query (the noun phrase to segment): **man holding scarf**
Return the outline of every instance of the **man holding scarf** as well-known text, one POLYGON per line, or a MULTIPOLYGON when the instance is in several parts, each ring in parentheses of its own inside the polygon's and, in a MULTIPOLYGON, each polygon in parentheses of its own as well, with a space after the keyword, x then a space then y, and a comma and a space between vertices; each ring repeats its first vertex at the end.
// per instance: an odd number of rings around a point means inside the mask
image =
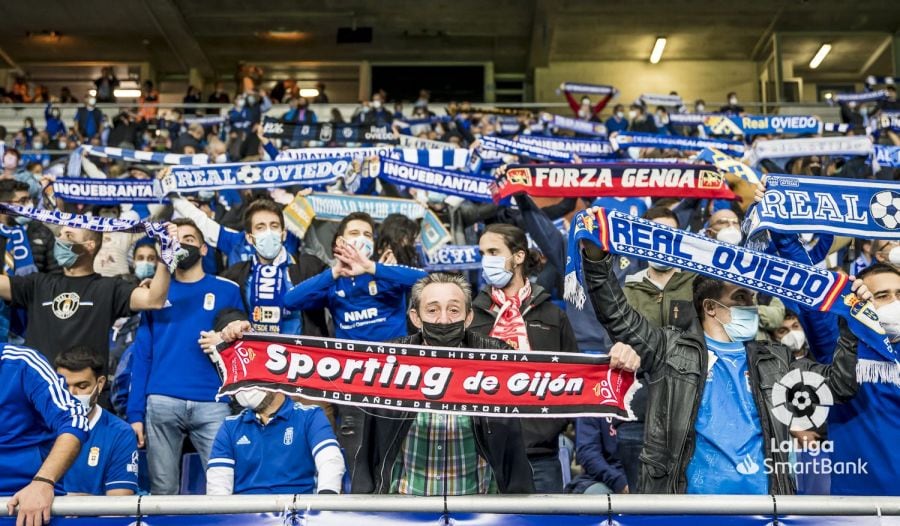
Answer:
MULTIPOLYGON (((701 276, 695 278, 693 289, 694 307, 704 334, 654 327, 629 305, 612 272, 610 255, 594 244, 583 242, 584 279, 598 320, 603 323, 613 339, 632 346, 641 359, 641 370, 649 376, 646 440, 642 454, 641 491, 647 493, 752 494, 793 494, 796 490, 792 475, 763 467, 788 462, 787 454, 770 445, 792 440, 787 426, 774 418, 771 387, 793 368, 822 375, 836 402, 848 400, 856 393, 856 337, 844 328, 831 366, 821 365, 807 359, 793 360, 791 349, 779 344, 753 341, 759 325, 755 295, 747 288, 701 276)), ((864 302, 872 297, 861 280, 853 281, 853 290, 864 302)))

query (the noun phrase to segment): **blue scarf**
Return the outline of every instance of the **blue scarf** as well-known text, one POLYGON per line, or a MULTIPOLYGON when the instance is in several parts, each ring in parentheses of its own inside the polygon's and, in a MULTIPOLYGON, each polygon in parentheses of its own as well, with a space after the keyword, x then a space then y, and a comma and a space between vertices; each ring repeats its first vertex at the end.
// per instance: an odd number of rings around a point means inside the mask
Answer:
POLYGON ((399 135, 399 146, 404 148, 427 149, 441 149, 454 150, 458 148, 457 146, 452 143, 404 135, 399 135))
POLYGON ((427 167, 449 169, 467 169, 470 161, 470 151, 462 148, 450 149, 427 149, 405 148, 397 148, 379 155, 395 160, 427 167))
POLYGON ((607 137, 606 128, 602 123, 587 121, 579 119, 546 113, 541 113, 541 121, 548 124, 550 127, 568 130, 585 135, 590 135, 600 137, 607 137))
POLYGON ((303 148, 280 150, 275 160, 280 161, 292 160, 295 161, 301 161, 325 159, 344 158, 363 159, 371 157, 376 157, 381 154, 392 151, 394 147, 368 147, 362 148, 340 147, 333 148, 303 148))
POLYGON ((729 155, 736 156, 741 156, 745 149, 743 142, 676 136, 672 136, 632 132, 619 132, 610 136, 610 143, 618 150, 626 149, 631 147, 688 150, 701 150, 705 148, 715 148, 729 155))
POLYGON ((900 77, 879 76, 869 75, 865 80, 866 86, 869 87, 876 85, 894 85, 900 83, 900 77))
POLYGON ((183 121, 186 126, 193 124, 199 124, 205 126, 211 126, 219 124, 223 124, 225 121, 225 117, 220 115, 211 115, 207 116, 196 116, 190 117, 188 116, 184 117, 183 121))
POLYGON ((683 105, 683 101, 681 97, 677 95, 649 94, 642 94, 638 100, 645 106, 657 106, 676 107, 680 107, 683 105))
POLYGON ((375 222, 381 222, 391 214, 402 214, 414 220, 422 219, 422 243, 429 253, 433 253, 450 240, 450 234, 430 209, 416 200, 394 198, 322 193, 314 193, 307 196, 298 196, 284 210, 286 228, 299 238, 303 238, 314 219, 339 222, 347 215, 354 212, 367 212, 375 222))
POLYGON ((150 152, 112 147, 84 145, 73 150, 69 157, 67 172, 68 177, 79 177, 81 173, 81 160, 82 154, 99 157, 122 160, 128 162, 175 165, 204 165, 208 163, 208 156, 204 154, 187 155, 166 153, 150 152))
POLYGON ((580 211, 573 219, 569 235, 564 297, 578 308, 583 308, 587 296, 581 283, 582 270, 581 241, 588 241, 611 253, 637 257, 725 281, 796 303, 806 309, 834 313, 846 318, 853 332, 869 346, 892 361, 896 359, 893 349, 878 321, 878 317, 871 303, 864 303, 851 292, 851 284, 847 276, 732 245, 618 212, 602 210, 594 216, 589 210, 580 211))
POLYGON ((27 207, 10 203, 0 203, 0 213, 27 217, 42 222, 61 226, 65 226, 99 232, 119 232, 144 233, 159 240, 161 247, 161 258, 166 264, 173 273, 177 262, 188 253, 181 249, 179 242, 169 236, 165 224, 161 223, 124 219, 80 215, 27 207))
POLYGON ((884 111, 879 113, 876 124, 878 130, 889 129, 897 131, 900 130, 900 112, 894 111, 884 111))
POLYGON ((128 179, 108 179, 68 178, 58 178, 52 185, 55 196, 61 198, 70 203, 95 204, 147 203, 155 203, 160 202, 158 184, 156 180, 128 179))
POLYGON ((530 135, 519 135, 514 141, 525 145, 540 147, 561 152, 570 152, 577 155, 583 159, 604 158, 614 155, 614 149, 608 140, 588 139, 580 139, 564 137, 549 137, 530 135))
POLYGON ((337 179, 353 169, 353 159, 349 157, 308 161, 273 161, 241 163, 216 164, 196 167, 188 166, 176 166, 171 168, 169 172, 162 180, 162 190, 165 195, 174 192, 196 192, 202 190, 212 190, 279 187, 299 185, 311 186, 335 183, 337 179))
POLYGON ((572 154, 547 148, 541 146, 526 144, 518 141, 488 136, 481 137, 481 144, 480 148, 487 150, 491 150, 529 158, 537 160, 545 160, 565 162, 572 162, 574 159, 572 154))
POLYGON ((283 304, 283 297, 286 292, 289 259, 286 251, 282 250, 274 262, 268 265, 260 263, 254 254, 252 262, 252 272, 249 280, 250 320, 253 332, 265 333, 281 333, 281 321, 287 314, 283 304))
POLYGON ((711 115, 705 119, 704 125, 707 135, 742 135, 746 136, 780 134, 817 134, 821 132, 821 122, 816 116, 805 116, 775 115, 771 116, 753 115, 740 116, 732 115, 711 115))
POLYGON ((5 273, 17 276, 24 276, 38 271, 33 259, 32 251, 25 227, 23 226, 12 226, 0 225, 0 236, 4 237, 7 241, 5 251, 13 257, 13 268, 7 268, 4 263, 5 273))
POLYGON ((752 206, 748 214, 749 235, 753 236, 762 230, 799 233, 829 233, 854 237, 900 240, 900 184, 895 182, 862 180, 827 177, 780 175, 769 175, 763 201, 752 206))
POLYGON ((846 123, 823 123, 823 132, 831 132, 843 134, 846 134, 851 128, 850 124, 846 123))
POLYGON ((732 157, 714 148, 706 148, 697 155, 696 159, 712 164, 720 170, 737 176, 752 184, 759 184, 761 175, 751 167, 732 157))
POLYGON ((840 93, 834 94, 830 101, 832 103, 839 103, 855 102, 859 103, 880 101, 886 99, 888 95, 886 90, 879 90, 875 91, 867 91, 859 93, 840 93))
POLYGON ((874 145, 874 150, 872 156, 873 169, 877 171, 882 167, 887 167, 896 168, 900 167, 900 146, 874 145))
POLYGON ((669 116, 669 121, 672 125, 681 126, 703 126, 706 118, 710 116, 724 116, 724 114, 708 113, 671 113, 669 116))
POLYGON ((428 272, 464 271, 481 269, 481 255, 478 245, 446 245, 430 254, 426 251, 423 252, 425 264, 424 269, 428 272))
POLYGON ((477 202, 493 202, 490 187, 492 181, 480 176, 420 166, 391 159, 381 158, 379 177, 391 183, 460 197, 477 202))
POLYGON ((564 82, 560 85, 560 90, 572 93, 600 95, 618 94, 618 90, 614 87, 609 85, 597 85, 584 83, 564 82))
POLYGON ((265 116, 263 124, 263 135, 268 138, 276 138, 291 141, 317 141, 327 143, 333 142, 341 144, 352 143, 396 143, 396 138, 389 125, 344 124, 322 123, 291 123, 265 116))

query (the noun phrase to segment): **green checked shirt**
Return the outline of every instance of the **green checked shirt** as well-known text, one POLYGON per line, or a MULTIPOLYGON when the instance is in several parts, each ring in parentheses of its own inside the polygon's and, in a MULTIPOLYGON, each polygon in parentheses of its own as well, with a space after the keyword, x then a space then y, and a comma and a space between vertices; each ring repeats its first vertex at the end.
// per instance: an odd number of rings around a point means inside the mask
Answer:
POLYGON ((485 459, 478 453, 474 435, 474 423, 471 417, 440 414, 419 413, 403 443, 400 454, 393 468, 391 483, 391 493, 425 496, 432 495, 461 495, 497 493, 497 487, 490 467, 485 459))

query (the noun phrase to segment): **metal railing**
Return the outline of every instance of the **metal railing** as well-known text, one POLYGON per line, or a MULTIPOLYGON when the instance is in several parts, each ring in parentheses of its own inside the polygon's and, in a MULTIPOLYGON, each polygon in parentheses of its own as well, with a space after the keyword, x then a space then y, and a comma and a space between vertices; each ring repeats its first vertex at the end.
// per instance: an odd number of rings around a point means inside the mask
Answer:
MULTIPOLYGON (((62 497, 54 499, 52 515, 83 516, 188 515, 203 514, 274 513, 288 510, 303 511, 461 513, 483 513, 529 515, 585 514, 590 515, 722 515, 877 516, 900 516, 900 497, 784 496, 712 495, 640 495, 617 494, 611 495, 452 496, 448 497, 415 497, 392 495, 260 495, 226 496, 62 497)), ((9 498, 0 498, 0 509, 4 509, 9 498)))

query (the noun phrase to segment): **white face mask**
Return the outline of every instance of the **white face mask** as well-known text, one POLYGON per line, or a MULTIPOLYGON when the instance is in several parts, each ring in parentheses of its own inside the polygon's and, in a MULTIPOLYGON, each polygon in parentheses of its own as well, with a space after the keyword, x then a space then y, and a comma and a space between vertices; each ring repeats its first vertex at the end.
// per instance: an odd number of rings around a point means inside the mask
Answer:
POLYGON ((374 253, 374 241, 368 237, 361 235, 348 239, 348 243, 354 247, 360 255, 366 259, 370 259, 374 253))
POLYGON ((620 119, 624 118, 624 112, 620 111, 618 112, 616 112, 616 117, 620 119))
POLYGON ((94 405, 95 399, 98 392, 97 390, 98 384, 91 393, 79 395, 73 395, 74 399, 75 398, 84 406, 86 414, 90 413, 94 405))
POLYGON ((701 104, 697 104, 695 109, 697 113, 703 112, 705 109, 705 105, 701 104))
POLYGON ((780 341, 782 344, 795 351, 800 351, 806 342, 805 334, 803 330, 791 330, 782 337, 780 341))
POLYGON ((637 117, 638 113, 636 110, 630 110, 628 113, 628 115, 629 119, 633 120, 634 119, 637 117))
POLYGON ((900 337, 900 301, 895 301, 876 309, 880 324, 892 341, 900 337))
POLYGON ((739 100, 735 97, 731 97, 729 100, 729 104, 733 105, 737 105, 738 101, 739 100))
POLYGON ((724 243, 735 245, 739 245, 743 238, 741 230, 734 226, 730 226, 720 230, 716 235, 716 239, 724 243))
POLYGON ((86 100, 88 106, 94 106, 96 103, 96 98, 92 97, 90 97, 86 100))
POLYGON ((215 160, 214 158, 215 163, 219 164, 226 163, 227 161, 227 154, 223 153, 216 155, 215 160))
POLYGON ((376 109, 377 109, 381 108, 382 104, 382 101, 378 100, 373 100, 372 103, 372 107, 376 109))
POLYGON ((893 265, 900 265, 900 245, 891 249, 888 255, 888 261, 893 265))
POLYGON ((241 406, 251 410, 257 410, 268 394, 265 391, 255 388, 239 392, 235 395, 235 399, 241 406))

